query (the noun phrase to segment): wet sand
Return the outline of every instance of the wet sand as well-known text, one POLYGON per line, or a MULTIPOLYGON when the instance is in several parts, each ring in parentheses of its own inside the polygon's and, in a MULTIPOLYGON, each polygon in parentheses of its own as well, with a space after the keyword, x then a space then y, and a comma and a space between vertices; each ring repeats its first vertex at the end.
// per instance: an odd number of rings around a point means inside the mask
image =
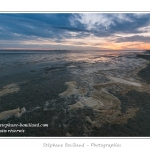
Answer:
MULTIPOLYGON (((149 63, 146 68, 145 68, 140 71, 139 70, 138 76, 144 80, 146 82, 150 84, 150 63, 149 63)), ((150 61, 150 55, 137 55, 137 57, 145 59, 150 61)))
MULTIPOLYGON (((149 76, 150 64, 147 64, 147 67, 139 71, 137 74, 140 79, 141 83, 135 84, 136 83, 127 81, 128 85, 125 84, 125 79, 121 80, 116 77, 110 78, 112 77, 106 78, 106 74, 98 74, 107 81, 101 84, 93 85, 95 91, 90 93, 90 92, 80 85, 78 79, 78 84, 74 81, 72 79, 69 73, 65 69, 61 69, 59 73, 52 69, 45 69, 46 73, 44 76, 19 84, 19 91, 9 92, 11 91, 5 92, 3 87, 1 93, 4 93, 0 98, 1 105, 0 112, 14 108, 21 107, 19 108, 25 107, 27 111, 19 118, 15 117, 0 121, 0 124, 8 124, 6 123, 15 124, 20 123, 24 124, 29 123, 34 123, 47 124, 50 126, 47 128, 36 128, 32 127, 28 128, 8 128, 17 130, 25 129, 25 133, 0 133, 0 136, 5 136, 9 137, 13 136, 39 136, 58 137, 75 136, 79 137, 88 136, 96 136, 100 137, 105 136, 109 136, 113 137, 118 136, 126 137, 130 136, 133 137, 142 136, 140 137, 150 136, 150 100, 150 94, 148 90, 143 89, 143 87, 149 87, 149 76), (80 102, 83 107, 77 107, 81 105, 75 105, 80 102), (89 103, 89 97, 94 103, 89 103), (113 103, 117 101, 117 106, 113 103), (113 82, 109 81, 113 78, 113 82), (96 110, 93 109, 93 105, 94 106, 96 110), (58 76, 57 80, 54 79, 58 76), (99 101, 100 96, 101 100, 99 101)), ((138 55, 137 58, 146 58, 146 60, 150 60, 150 56, 138 55)), ((34 71, 30 73, 36 74, 38 72, 34 71)))

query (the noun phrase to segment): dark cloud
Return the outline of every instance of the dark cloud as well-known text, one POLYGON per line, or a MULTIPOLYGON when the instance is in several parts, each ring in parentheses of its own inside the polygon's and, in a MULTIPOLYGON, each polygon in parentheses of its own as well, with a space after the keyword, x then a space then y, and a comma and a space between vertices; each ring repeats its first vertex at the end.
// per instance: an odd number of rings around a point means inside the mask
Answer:
POLYGON ((132 37, 127 37, 119 38, 115 41, 119 43, 120 42, 142 42, 149 43, 150 41, 150 36, 130 36, 132 37))
MULTIPOLYGON (((88 29, 88 23, 84 22, 86 23, 79 21, 82 19, 82 15, 78 14, 68 13, 53 14, 53 13, 44 14, 34 13, 30 14, 26 13, 28 14, 0 14, 0 40, 21 40, 39 38, 47 38, 54 39, 57 41, 61 41, 61 39, 70 38, 72 37, 77 38, 83 38, 93 34, 98 37, 103 37, 112 36, 116 34, 117 33, 122 33, 126 34, 131 33, 136 34, 144 32, 148 32, 146 30, 144 31, 139 30, 139 28, 148 26, 150 22, 150 14, 121 14, 121 17, 118 17, 119 14, 103 14, 103 17, 107 19, 106 24, 104 23, 99 23, 100 20, 98 16, 97 20, 99 20, 93 24, 92 28, 88 29), (74 36, 69 32, 73 32, 76 33, 74 36), (106 28, 107 21, 109 23, 106 28)), ((148 37, 146 37, 135 36, 130 38, 130 40, 138 40, 142 39, 144 41, 148 41, 148 37)), ((118 38, 118 42, 125 41, 129 39, 123 38, 118 38)), ((102 14, 97 14, 100 15, 102 14)))
POLYGON ((84 28, 80 28, 66 27, 59 27, 53 26, 53 28, 67 30, 67 31, 80 32, 91 32, 89 31, 84 28))
POLYGON ((0 20, 2 20, 2 22, 0 22, 0 28, 2 28, 1 34, 3 34, 4 35, 0 37, 0 39, 6 38, 11 39, 9 38, 13 38, 15 39, 19 37, 15 35, 18 34, 19 34, 21 39, 22 38, 29 37, 29 36, 32 37, 32 36, 44 38, 56 38, 60 39, 65 37, 68 36, 68 31, 77 32, 85 32, 84 25, 82 25, 78 20, 76 23, 76 27, 72 27, 71 25, 70 18, 71 16, 72 18, 73 14, 1 14, 0 16, 0 20))

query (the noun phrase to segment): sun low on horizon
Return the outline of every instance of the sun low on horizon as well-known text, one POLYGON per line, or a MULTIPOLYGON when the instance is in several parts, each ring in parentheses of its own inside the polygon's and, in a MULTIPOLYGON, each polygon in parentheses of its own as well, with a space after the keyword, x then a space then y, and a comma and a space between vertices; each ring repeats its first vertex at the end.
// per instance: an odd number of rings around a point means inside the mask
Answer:
POLYGON ((20 50, 57 50, 150 50, 150 14, 146 13, 0 13, 0 50, 6 50, 10 49, 15 50, 21 49, 20 50))

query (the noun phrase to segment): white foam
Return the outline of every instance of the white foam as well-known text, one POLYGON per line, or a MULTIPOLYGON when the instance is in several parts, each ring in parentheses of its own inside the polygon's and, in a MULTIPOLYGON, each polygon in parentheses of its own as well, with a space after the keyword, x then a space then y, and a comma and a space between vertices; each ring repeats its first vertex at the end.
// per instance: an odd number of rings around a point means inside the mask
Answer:
POLYGON ((24 107, 20 109, 18 108, 11 110, 4 111, 0 113, 0 120, 5 120, 12 117, 21 117, 22 114, 26 112, 26 109, 24 107))
POLYGON ((72 105, 69 105, 70 110, 72 110, 80 108, 84 108, 85 106, 90 107, 96 110, 103 109, 107 109, 112 107, 116 105, 118 106, 116 107, 120 107, 120 101, 114 96, 109 93, 103 89, 99 90, 101 91, 94 90, 92 93, 92 96, 87 98, 85 97, 81 97, 81 99, 79 101, 72 105))
POLYGON ((3 90, 0 90, 0 97, 10 93, 18 92, 20 88, 19 88, 17 84, 10 84, 5 86, 1 89, 3 90))
POLYGON ((68 89, 64 92, 59 94, 60 97, 68 97, 72 95, 77 93, 76 84, 76 82, 75 81, 71 81, 69 82, 65 82, 65 85, 69 86, 68 87, 68 89))
POLYGON ((75 68, 77 66, 73 65, 69 65, 71 66, 67 66, 67 68, 75 68))
POLYGON ((108 76, 106 77, 113 81, 117 83, 125 84, 139 87, 142 85, 139 83, 133 82, 119 78, 110 76, 108 76))

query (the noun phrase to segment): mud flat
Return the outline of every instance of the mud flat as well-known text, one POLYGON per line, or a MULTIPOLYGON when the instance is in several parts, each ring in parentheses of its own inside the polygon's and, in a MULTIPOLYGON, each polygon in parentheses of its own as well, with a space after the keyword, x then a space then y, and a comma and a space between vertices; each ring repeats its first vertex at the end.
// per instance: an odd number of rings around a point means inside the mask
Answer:
MULTIPOLYGON (((135 76, 133 80, 128 79, 124 78, 119 78, 114 76, 110 76, 106 74, 101 71, 97 73, 105 76, 111 82, 102 83, 93 85, 93 89, 91 92, 87 87, 84 94, 82 94, 78 91, 82 88, 77 85, 76 81, 67 82, 64 84, 68 85, 68 89, 62 93, 59 94, 60 97, 67 98, 72 98, 72 96, 77 97, 75 104, 68 105, 67 110, 71 112, 76 112, 78 115, 79 109, 84 115, 84 118, 81 114, 80 118, 81 117, 85 119, 83 127, 84 132, 83 135, 86 136, 122 136, 124 135, 136 136, 150 135, 149 122, 144 119, 149 119, 150 113, 149 108, 148 110, 149 104, 148 97, 150 97, 150 93, 148 89, 150 89, 149 82, 143 82, 137 79, 142 77, 140 75, 143 70, 147 70, 149 69, 146 73, 147 79, 149 76, 150 66, 147 62, 147 68, 145 64, 143 66, 144 69, 141 68, 136 70, 133 70, 133 74, 130 74, 129 77, 134 74, 135 76), (92 111, 92 115, 84 114, 86 108, 91 109, 92 111), (129 130, 130 127, 132 130, 136 129, 137 130, 130 133, 125 134, 124 131, 129 130), (112 130, 106 133, 104 130, 109 130, 107 129, 111 127, 112 130), (142 125, 144 128, 140 129, 142 125), (88 96, 87 93, 91 93, 88 96), (112 131, 116 130, 116 133, 112 131), (147 95, 147 97, 144 96, 147 95), (144 114, 144 116, 141 115, 144 114)), ((67 132, 66 136, 74 136, 76 132, 67 132)), ((150 57, 146 56, 146 58, 148 61, 150 57)), ((142 76, 144 81, 145 77, 142 76)), ((141 59, 144 56, 140 56, 141 59)), ((148 79, 145 80, 149 81, 148 79)))
POLYGON ((150 51, 148 55, 143 55, 145 54, 141 55, 143 54, 138 54, 137 57, 148 60, 150 61, 150 51))
MULTIPOLYGON (((146 82, 150 84, 150 63, 149 63, 146 68, 145 68, 140 71, 139 70, 138 76, 144 80, 146 82)), ((150 61, 150 55, 137 55, 137 57, 145 59, 150 61)))
MULTIPOLYGON (((5 124, 9 123, 14 124, 20 123, 25 124, 29 123, 38 124, 48 124, 48 127, 34 128, 25 128, 25 133, 1 133, 1 136, 38 136, 55 137, 76 136, 80 137, 87 136, 99 136, 97 137, 106 136, 104 137, 111 136, 150 136, 150 85, 147 81, 150 73, 146 71, 149 64, 149 56, 141 55, 137 57, 117 57, 107 62, 83 63, 76 62, 79 64, 74 63, 68 64, 71 67, 61 68, 57 65, 58 69, 55 69, 49 65, 43 66, 42 69, 32 68, 35 72, 31 72, 29 68, 29 72, 25 74, 24 79, 22 78, 23 74, 13 77, 11 76, 10 80, 6 80, 10 78, 4 78, 1 80, 0 95, 0 123, 5 124), (145 68, 145 77, 139 75, 145 68), (14 109, 19 107, 20 108, 24 107, 28 110, 22 109, 14 109), (13 80, 20 77, 19 81, 13 80), (10 83, 18 83, 12 85, 10 83), (72 65, 78 66, 76 68, 72 65), (146 59, 142 58, 146 57, 146 59)), ((19 127, 17 128, 8 128, 11 129, 20 129, 19 127)))
MULTIPOLYGON (((127 124, 128 120, 129 119, 133 118, 135 116, 139 109, 138 107, 134 107, 128 108, 123 114, 121 111, 121 101, 116 97, 112 94, 107 91, 107 87, 109 87, 109 86, 119 82, 119 84, 123 85, 125 84, 129 85, 136 86, 136 88, 141 86, 140 84, 132 83, 134 82, 129 82, 125 83, 126 80, 122 80, 117 78, 111 78, 116 80, 114 82, 104 83, 106 84, 93 85, 94 90, 90 92, 90 96, 86 96, 86 92, 83 96, 80 92, 80 90, 81 89, 77 88, 77 83, 74 81, 68 82, 64 84, 68 84, 68 89, 64 92, 58 95, 61 96, 59 97, 63 96, 68 98, 68 96, 70 97, 73 95, 77 95, 75 96, 76 98, 78 94, 78 100, 73 104, 68 106, 69 111, 76 111, 80 109, 84 109, 86 107, 92 109, 94 114, 94 118, 89 116, 89 115, 84 118, 90 125, 89 127, 84 126, 85 130, 85 135, 88 133, 93 131, 95 127, 99 128, 103 126, 108 123, 109 124, 111 125, 116 124, 127 124)), ((88 89, 85 90, 88 91, 88 89)))

